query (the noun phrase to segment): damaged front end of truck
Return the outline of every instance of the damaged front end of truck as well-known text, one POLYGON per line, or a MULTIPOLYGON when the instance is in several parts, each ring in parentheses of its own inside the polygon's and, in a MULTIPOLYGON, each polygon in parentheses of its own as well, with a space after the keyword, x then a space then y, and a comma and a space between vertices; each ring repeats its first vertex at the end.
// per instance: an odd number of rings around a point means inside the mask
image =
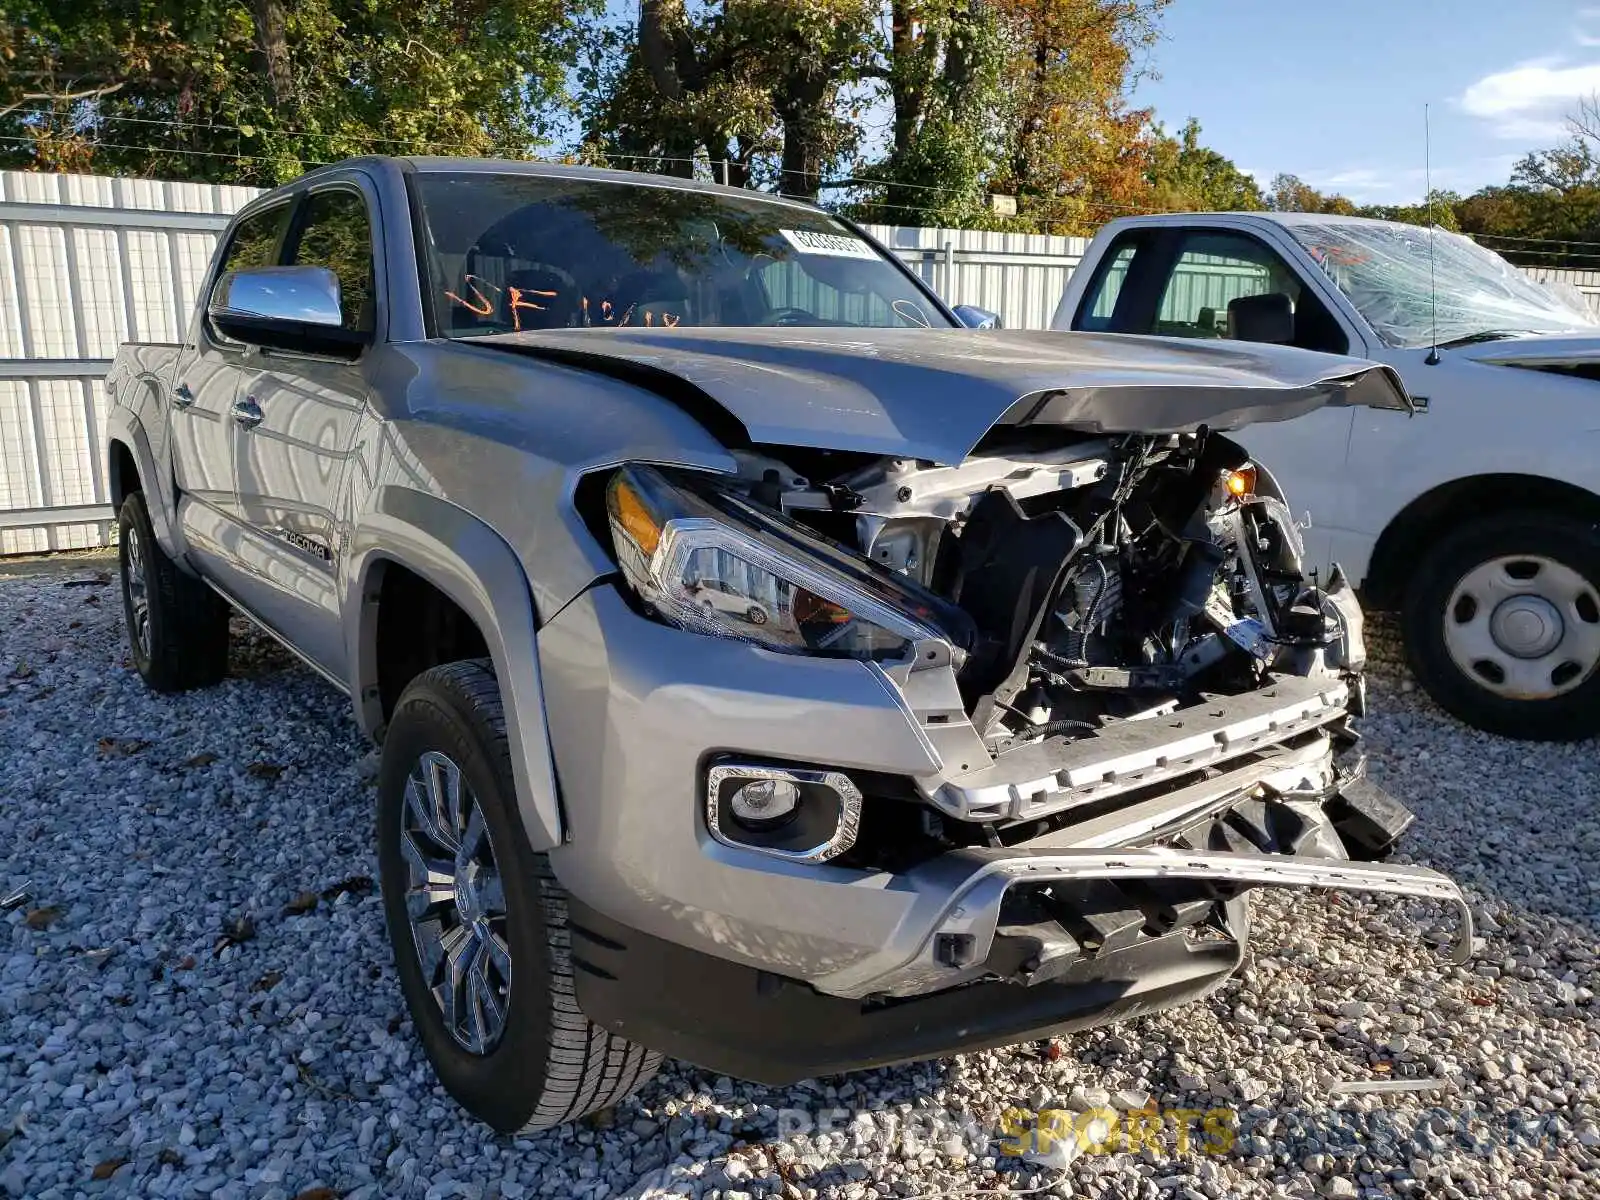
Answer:
MULTIPOLYGON (((1365 710, 1363 617, 1347 579, 1307 575, 1299 529, 1281 487, 1222 430, 1277 401, 1288 412, 1331 402, 1406 402, 1389 373, 1321 359, 1322 373, 1289 384, 1234 381, 1193 410, 1194 388, 1023 391, 963 454, 935 458, 749 439, 723 473, 633 462, 606 475, 603 521, 620 571, 616 591, 629 616, 596 614, 596 637, 638 618, 746 655, 750 680, 657 676, 606 707, 610 721, 659 732, 675 695, 696 763, 692 881, 674 867, 596 868, 592 852, 574 850, 567 879, 575 898, 581 1002, 592 1018, 682 1057, 771 1082, 1001 1042, 1153 1011, 1204 994, 1239 966, 1248 936, 1247 890, 1259 886, 1356 890, 1441 901, 1459 911, 1458 958, 1470 944, 1470 916, 1455 884, 1428 868, 1383 864, 1413 815, 1367 778, 1354 722, 1365 710), (840 720, 829 689, 840 672, 859 672, 905 724, 921 758, 866 745, 882 725, 859 699, 840 720), (821 730, 814 740, 736 718, 740 706, 821 730), (645 978, 660 979, 647 1006, 624 997, 645 978), (780 677, 794 681, 786 710, 769 693, 780 677), (726 714, 716 734, 700 727, 697 709, 726 714), (713 985, 721 998, 713 1016, 697 1000, 713 985)), ((678 853, 664 823, 652 821, 664 860, 678 853)))

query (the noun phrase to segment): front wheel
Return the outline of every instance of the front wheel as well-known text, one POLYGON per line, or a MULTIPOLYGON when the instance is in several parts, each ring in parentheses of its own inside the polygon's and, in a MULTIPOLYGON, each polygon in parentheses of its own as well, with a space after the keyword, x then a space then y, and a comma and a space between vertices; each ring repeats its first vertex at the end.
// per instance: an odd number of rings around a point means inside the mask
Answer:
POLYGON ((384 909, 399 980, 420 1040, 442 1085, 463 1107, 501 1132, 534 1130, 564 1123, 620 1101, 654 1074, 661 1056, 588 1022, 576 1005, 565 894, 543 855, 532 852, 520 824, 497 681, 487 661, 467 661, 431 668, 409 683, 397 705, 383 744, 379 778, 378 839, 384 909))
POLYGON ((1542 512, 1500 514, 1470 522, 1441 539, 1421 557, 1406 592, 1402 616, 1407 655, 1418 681, 1441 706, 1474 727, 1510 737, 1537 740, 1572 740, 1600 733, 1600 529, 1588 521, 1542 512))

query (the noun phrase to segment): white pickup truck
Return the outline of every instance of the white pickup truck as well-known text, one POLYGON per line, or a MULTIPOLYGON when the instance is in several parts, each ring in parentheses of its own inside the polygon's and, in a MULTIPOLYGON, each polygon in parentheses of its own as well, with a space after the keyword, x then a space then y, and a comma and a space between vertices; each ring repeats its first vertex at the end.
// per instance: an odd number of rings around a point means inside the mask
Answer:
POLYGON ((1292 482, 1298 512, 1308 512, 1307 561, 1327 568, 1337 561, 1376 607, 1400 610, 1407 655, 1420 682, 1441 705, 1475 727, 1516 737, 1571 740, 1600 732, 1600 379, 1600 327, 1579 301, 1538 283, 1466 237, 1395 223, 1293 212, 1147 215, 1112 222, 1096 236, 1073 274, 1051 325, 1054 329, 1271 342, 1373 359, 1395 367, 1415 399, 1415 415, 1358 408, 1324 408, 1293 421, 1253 426, 1238 435, 1259 463, 1292 482))

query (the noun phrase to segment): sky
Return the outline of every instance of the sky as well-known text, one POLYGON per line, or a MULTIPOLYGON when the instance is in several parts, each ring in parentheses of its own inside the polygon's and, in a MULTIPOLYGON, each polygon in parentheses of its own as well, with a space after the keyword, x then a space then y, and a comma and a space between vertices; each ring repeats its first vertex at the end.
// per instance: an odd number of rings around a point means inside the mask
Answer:
POLYGON ((1424 104, 1431 118, 1433 185, 1465 193, 1507 181, 1513 163, 1528 151, 1556 145, 1565 135, 1563 116, 1579 98, 1600 89, 1600 3, 1550 0, 1174 0, 1148 64, 1161 77, 1140 82, 1133 99, 1173 130, 1193 115, 1202 125, 1202 140, 1266 183, 1279 171, 1297 175, 1312 186, 1367 203, 1415 202, 1424 192, 1424 104))

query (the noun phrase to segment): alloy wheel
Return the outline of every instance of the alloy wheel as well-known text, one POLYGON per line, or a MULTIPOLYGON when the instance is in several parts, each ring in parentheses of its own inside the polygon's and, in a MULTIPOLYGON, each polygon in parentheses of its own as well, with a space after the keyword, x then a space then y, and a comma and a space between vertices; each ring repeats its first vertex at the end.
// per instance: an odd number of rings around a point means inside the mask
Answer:
POLYGON ((151 632, 150 609, 144 550, 142 539, 136 526, 129 523, 122 531, 122 570, 126 609, 132 636, 142 659, 148 661, 151 651, 151 632))
POLYGON ((499 1041, 506 1026, 512 975, 504 891, 492 838, 479 802, 457 764, 446 755, 432 751, 421 754, 406 782, 399 848, 407 871, 406 911, 423 976, 451 1036, 465 1051, 487 1055, 499 1041))

